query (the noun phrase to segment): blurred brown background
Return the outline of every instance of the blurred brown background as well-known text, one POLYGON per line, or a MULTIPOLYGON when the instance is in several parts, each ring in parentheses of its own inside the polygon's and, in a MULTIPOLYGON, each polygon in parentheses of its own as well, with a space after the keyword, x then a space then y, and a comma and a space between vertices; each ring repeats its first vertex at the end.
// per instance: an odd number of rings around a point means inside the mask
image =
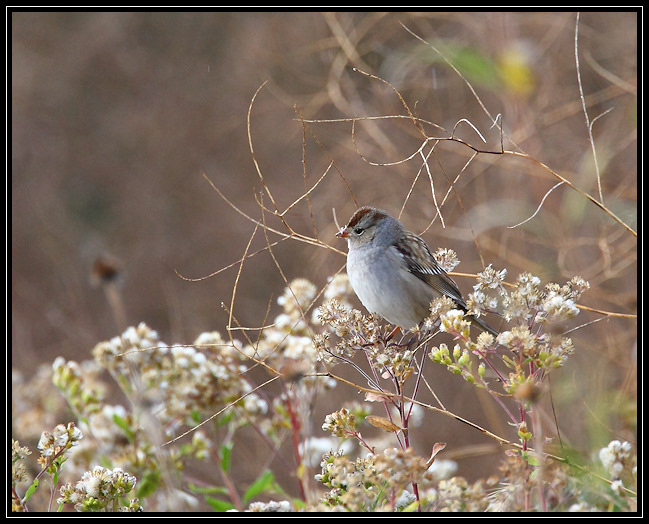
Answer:
MULTIPOLYGON (((340 172, 360 204, 372 203, 396 214, 407 200, 402 218, 410 229, 422 233, 436 214, 425 169, 407 198, 422 158, 383 167, 366 162, 393 163, 411 156, 422 142, 409 119, 356 122, 353 140, 351 121, 310 123, 304 139, 298 110, 309 120, 407 114, 391 87, 352 70, 353 66, 391 82, 417 116, 444 128, 425 127, 430 136, 447 136, 460 119, 468 119, 485 136, 486 144, 464 123, 456 134, 474 145, 497 152, 501 136, 463 80, 430 48, 415 38, 400 23, 440 49, 466 77, 493 118, 502 114, 506 150, 525 151, 598 199, 596 176, 575 69, 575 13, 12 13, 11 305, 12 366, 27 373, 38 363, 51 363, 57 355, 83 361, 95 344, 122 332, 101 289, 92 285, 92 267, 98 257, 117 262, 127 325, 147 322, 168 343, 189 343, 205 330, 225 331, 227 316, 220 303, 229 304, 237 267, 196 283, 178 277, 203 277, 240 259, 255 227, 229 207, 201 175, 202 171, 232 202, 258 220, 262 216, 255 199, 263 190, 249 150, 245 116, 254 93, 265 82, 252 110, 251 128, 256 160, 281 208, 304 193, 305 183, 314 184, 333 160, 336 166, 310 196, 317 237, 343 251, 346 247, 334 238, 333 207, 340 222, 345 222, 355 207, 340 172)), ((430 245, 454 248, 462 262, 457 271, 476 273, 486 264, 507 268, 510 282, 523 270, 560 284, 579 274, 593 286, 581 302, 600 311, 635 313, 637 278, 636 238, 598 207, 564 185, 551 192, 536 218, 517 228, 507 229, 529 217, 557 180, 536 164, 510 156, 481 154, 469 162, 473 152, 461 144, 442 142, 429 161, 439 203, 460 174, 443 206, 444 230, 438 219, 424 236, 430 245)), ((637 13, 581 13, 579 36, 581 78, 590 120, 612 108, 592 125, 605 205, 636 230, 637 166, 637 13)), ((552 376, 553 400, 565 439, 587 451, 614 438, 635 439, 635 319, 611 318, 571 333, 577 352, 566 367, 552 376)), ((284 283, 270 256, 262 253, 245 263, 233 311, 243 325, 261 326, 270 302, 272 319, 284 283)), ((273 250, 287 278, 307 277, 320 286, 345 263, 341 254, 287 241, 273 250)), ((514 439, 516 434, 473 391, 430 366, 452 411, 514 439)), ((430 418, 431 439, 469 446, 486 443, 483 436, 440 416, 430 418)), ((314 235, 308 206, 303 201, 286 216, 299 233, 314 235)), ((494 465, 472 457, 460 472, 472 479, 492 473, 494 465)), ((596 314, 582 313, 571 327, 602 317, 596 314)), ((258 230, 250 249, 261 249, 267 242, 258 230)), ((458 279, 462 292, 470 292, 471 280, 458 279)), ((424 455, 429 442, 416 442, 424 455)))

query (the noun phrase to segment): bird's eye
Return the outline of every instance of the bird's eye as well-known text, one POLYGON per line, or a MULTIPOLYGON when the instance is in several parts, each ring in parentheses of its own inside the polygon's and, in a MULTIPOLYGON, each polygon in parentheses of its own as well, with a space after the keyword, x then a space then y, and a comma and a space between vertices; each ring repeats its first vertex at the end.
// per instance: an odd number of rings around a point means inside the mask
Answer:
POLYGON ((359 236, 364 232, 364 229, 359 227, 355 227, 357 228, 354 228, 354 233, 359 236))

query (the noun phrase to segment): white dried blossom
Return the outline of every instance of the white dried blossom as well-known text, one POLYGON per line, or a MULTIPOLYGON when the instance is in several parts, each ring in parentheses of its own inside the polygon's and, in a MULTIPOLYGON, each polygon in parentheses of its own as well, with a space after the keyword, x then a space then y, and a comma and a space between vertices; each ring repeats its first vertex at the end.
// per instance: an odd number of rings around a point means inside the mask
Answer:
POLYGON ((282 306, 286 314, 293 318, 299 318, 302 314, 303 310, 307 308, 313 300, 317 292, 316 286, 308 280, 301 278, 297 278, 292 281, 285 289, 283 294, 277 298, 277 303, 282 306))
POLYGON ((503 269, 499 271, 492 268, 490 263, 482 272, 478 273, 477 278, 478 283, 474 286, 474 290, 478 290, 487 288, 496 289, 501 287, 507 274, 507 269, 503 269))
POLYGON ((405 508, 417 500, 414 494, 409 491, 404 489, 394 503, 395 510, 400 510, 405 508))
POLYGON ((56 500, 61 505, 66 503, 73 504, 77 511, 98 511, 105 510, 110 502, 131 492, 134 488, 137 482, 136 478, 117 467, 112 470, 96 465, 92 470, 84 473, 79 481, 74 484, 68 483, 60 488, 61 497, 56 500))
POLYGON ((568 297, 558 289, 550 288, 543 300, 542 307, 547 316, 547 320, 560 319, 568 319, 577 315, 579 311, 573 299, 568 297))
POLYGON ((341 302, 345 301, 350 296, 353 294, 353 289, 351 286, 347 273, 340 273, 330 278, 324 292, 324 300, 336 299, 341 302))
POLYGON ((437 263, 447 272, 451 272, 460 262, 457 256, 456 252, 451 249, 445 248, 438 248, 436 252, 433 255, 437 263))
POLYGON ((534 350, 536 343, 536 338, 526 326, 515 326, 509 331, 504 331, 499 334, 497 338, 498 343, 505 347, 528 356, 534 350))
POLYGON ((159 339, 157 332, 148 327, 145 323, 141 323, 136 327, 128 327, 120 337, 113 337, 110 341, 98 343, 92 351, 96 361, 106 368, 126 372, 130 369, 126 364, 127 362, 143 368, 155 366, 167 351, 166 347, 159 339))
POLYGON ((626 441, 622 442, 618 440, 613 440, 606 447, 601 449, 599 453, 599 458, 602 464, 613 480, 619 479, 621 476, 626 465, 632 461, 631 451, 632 447, 630 443, 626 441))
POLYGON ((467 306, 472 310, 480 311, 481 310, 495 310, 498 306, 498 298, 491 296, 478 289, 473 292, 468 294, 467 301, 467 306))
POLYGON ((110 450, 119 442, 123 436, 123 430, 114 422, 116 417, 125 421, 128 416, 126 409, 120 405, 109 405, 105 404, 96 412, 91 414, 84 420, 80 421, 80 426, 94 437, 85 443, 92 445, 99 443, 106 450, 110 450))
POLYGON ((307 437, 304 442, 300 443, 299 448, 300 455, 304 464, 310 467, 316 467, 321 464, 322 460, 324 454, 336 450, 343 454, 350 453, 354 447, 353 442, 346 440, 341 442, 339 439, 331 437, 307 437))
POLYGON ((280 501, 272 501, 267 502, 254 502, 250 504, 247 511, 252 512, 288 512, 293 511, 293 507, 290 501, 286 500, 280 501))
POLYGON ((502 299, 503 307, 502 316, 508 321, 517 320, 521 322, 526 322, 536 316, 537 309, 541 301, 542 293, 540 288, 541 280, 537 277, 529 273, 523 273, 519 275, 515 284, 515 289, 509 293, 504 295, 502 299))
POLYGON ((305 359, 312 362, 316 361, 317 357, 312 339, 306 336, 293 336, 289 335, 285 340, 283 351, 283 356, 290 359, 299 360, 305 359))
POLYGON ((253 393, 246 396, 243 400, 243 407, 246 413, 253 415, 263 415, 267 413, 268 409, 268 405, 266 401, 257 395, 253 393))
POLYGON ((40 451, 42 456, 52 456, 58 453, 63 449, 68 449, 78 445, 83 436, 81 430, 74 425, 71 421, 67 426, 59 423, 52 432, 46 431, 42 433, 37 446, 40 451))
POLYGON ((458 463, 452 460, 436 458, 428 469, 428 472, 432 473, 437 479, 448 479, 452 477, 456 472, 458 468, 458 463))
POLYGON ((452 309, 441 316, 440 330, 449 333, 460 333, 463 337, 469 338, 470 328, 470 322, 464 318, 464 311, 456 309, 452 309))

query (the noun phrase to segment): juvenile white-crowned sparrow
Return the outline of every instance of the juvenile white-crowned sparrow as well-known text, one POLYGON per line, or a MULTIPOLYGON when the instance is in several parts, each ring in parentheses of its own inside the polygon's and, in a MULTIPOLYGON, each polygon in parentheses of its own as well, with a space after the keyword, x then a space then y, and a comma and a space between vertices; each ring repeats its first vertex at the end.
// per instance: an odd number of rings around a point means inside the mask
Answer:
MULTIPOLYGON (((357 296, 368 311, 379 315, 391 323, 405 329, 417 327, 430 313, 429 307, 432 300, 444 296, 451 298, 458 308, 467 311, 467 306, 456 284, 435 260, 424 240, 406 229, 400 221, 373 207, 361 207, 353 215, 347 224, 335 235, 348 241, 347 270, 350 282, 357 296)), ((469 320, 479 328, 496 336, 498 332, 477 317, 469 316, 469 320)))

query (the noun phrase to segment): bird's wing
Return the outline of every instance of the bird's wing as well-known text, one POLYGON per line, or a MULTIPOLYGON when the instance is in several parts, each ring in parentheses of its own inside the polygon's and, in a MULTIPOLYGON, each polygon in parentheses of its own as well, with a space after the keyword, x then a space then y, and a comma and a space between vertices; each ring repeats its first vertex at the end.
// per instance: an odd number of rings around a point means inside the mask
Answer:
POLYGON ((450 298, 461 308, 466 310, 467 306, 456 284, 435 260, 427 245, 423 239, 411 233, 407 233, 407 241, 397 243, 396 247, 406 263, 408 270, 414 275, 430 286, 442 295, 450 298))

